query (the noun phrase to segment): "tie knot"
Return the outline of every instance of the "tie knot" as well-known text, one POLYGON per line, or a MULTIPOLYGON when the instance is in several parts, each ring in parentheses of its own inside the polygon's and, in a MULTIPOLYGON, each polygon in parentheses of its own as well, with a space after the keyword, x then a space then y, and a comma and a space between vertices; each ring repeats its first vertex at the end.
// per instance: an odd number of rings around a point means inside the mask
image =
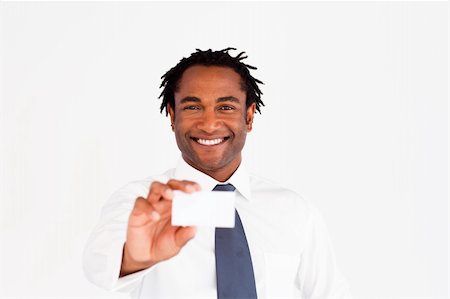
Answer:
POLYGON ((217 184, 213 189, 212 191, 235 191, 236 188, 231 184, 217 184))

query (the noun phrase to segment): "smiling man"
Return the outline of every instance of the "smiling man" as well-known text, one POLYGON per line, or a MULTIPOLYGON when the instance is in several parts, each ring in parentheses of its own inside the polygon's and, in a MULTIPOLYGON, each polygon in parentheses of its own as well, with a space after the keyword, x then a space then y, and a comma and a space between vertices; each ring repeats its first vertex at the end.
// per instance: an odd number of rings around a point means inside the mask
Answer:
POLYGON ((191 166, 221 182, 225 182, 238 167, 241 161, 241 152, 245 143, 247 132, 251 131, 253 117, 256 107, 255 102, 246 107, 246 93, 242 86, 240 75, 230 68, 218 66, 209 66, 195 65, 187 69, 182 76, 175 94, 175 107, 168 106, 169 112, 176 138, 177 144, 182 154, 183 159, 191 166))
POLYGON ((247 135, 252 129, 253 117, 263 104, 258 84, 263 83, 252 77, 249 70, 255 68, 243 63, 243 52, 234 57, 229 54, 230 48, 218 51, 200 50, 183 59, 163 76, 161 112, 166 110, 182 156, 177 166, 163 174, 128 184, 113 195, 103 209, 100 221, 87 243, 84 254, 84 270, 89 280, 106 289, 130 292, 134 298, 346 298, 348 294, 347 285, 337 269, 331 244, 324 222, 317 211, 310 203, 293 192, 247 172, 241 154, 247 135), (172 201, 176 190, 188 193, 194 193, 201 190, 235 192, 235 228, 176 226, 171 225, 172 201))

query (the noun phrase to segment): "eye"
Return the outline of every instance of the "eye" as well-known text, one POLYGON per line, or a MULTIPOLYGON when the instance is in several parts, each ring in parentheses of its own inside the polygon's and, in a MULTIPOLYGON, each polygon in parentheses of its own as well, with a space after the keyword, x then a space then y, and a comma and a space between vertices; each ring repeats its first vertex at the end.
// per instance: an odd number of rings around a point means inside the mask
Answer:
POLYGON ((190 105, 192 106, 187 106, 183 107, 183 110, 199 110, 200 108, 201 107, 194 105, 190 105))
POLYGON ((220 105, 219 110, 226 110, 226 111, 230 110, 234 110, 235 108, 233 106, 223 105, 225 106, 221 106, 220 105))

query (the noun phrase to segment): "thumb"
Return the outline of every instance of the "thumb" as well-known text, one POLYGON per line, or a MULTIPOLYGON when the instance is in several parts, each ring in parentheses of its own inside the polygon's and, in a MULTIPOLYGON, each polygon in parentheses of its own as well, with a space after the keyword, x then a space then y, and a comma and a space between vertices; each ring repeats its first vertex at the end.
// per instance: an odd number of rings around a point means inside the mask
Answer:
POLYGON ((197 230, 196 227, 192 226, 189 226, 185 227, 180 227, 176 230, 175 235, 175 244, 181 248, 181 247, 185 246, 188 241, 192 239, 195 235, 197 230))

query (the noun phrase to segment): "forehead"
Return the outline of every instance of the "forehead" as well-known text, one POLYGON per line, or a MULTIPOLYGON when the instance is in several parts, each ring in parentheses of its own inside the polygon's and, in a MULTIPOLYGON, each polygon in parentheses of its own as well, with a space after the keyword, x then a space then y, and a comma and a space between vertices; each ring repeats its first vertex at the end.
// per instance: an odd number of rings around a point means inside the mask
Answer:
POLYGON ((182 75, 177 85, 177 92, 190 92, 202 90, 225 90, 229 91, 236 90, 242 91, 244 90, 241 76, 235 71, 232 68, 219 66, 209 66, 195 65, 186 69, 182 75))

